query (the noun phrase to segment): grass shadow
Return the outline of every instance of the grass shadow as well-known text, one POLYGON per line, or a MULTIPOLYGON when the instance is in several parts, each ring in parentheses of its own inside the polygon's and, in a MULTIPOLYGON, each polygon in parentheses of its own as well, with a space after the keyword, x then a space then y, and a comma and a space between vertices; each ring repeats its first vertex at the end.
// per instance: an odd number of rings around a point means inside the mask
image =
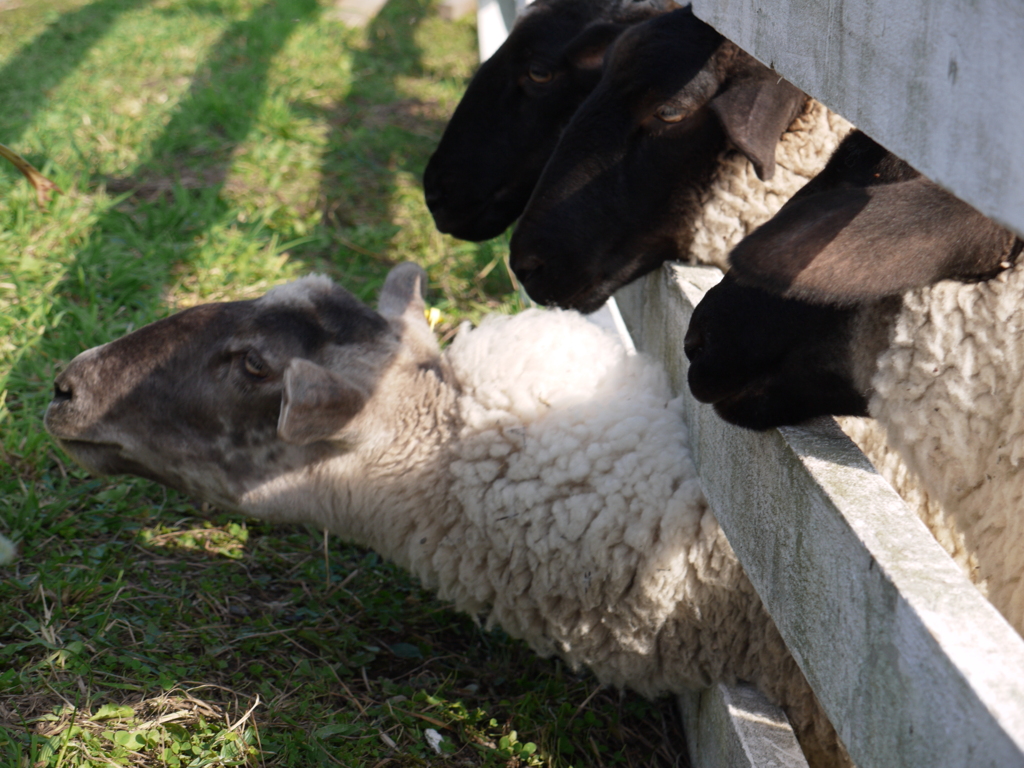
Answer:
POLYGON ((0 113, 0 140, 8 145, 17 142, 38 112, 44 109, 50 98, 49 94, 80 65, 90 51, 112 27, 120 16, 133 9, 148 4, 152 0, 99 0, 81 8, 61 15, 33 40, 23 48, 0 69, 0 104, 4 105, 0 113))
MULTIPOLYGON (((258 8, 247 18, 232 25, 221 37, 194 77, 188 93, 161 135, 151 147, 150 155, 130 177, 106 178, 106 187, 113 193, 130 192, 138 198, 151 201, 166 195, 170 197, 176 187, 219 195, 232 164, 234 151, 248 138, 266 94, 268 74, 274 57, 284 46, 294 29, 317 15, 320 10, 316 0, 293 0, 288 3, 268 2, 258 8)), ((213 222, 194 222, 199 228, 213 222)))
POLYGON ((73 276, 61 287, 66 294, 92 304, 119 307, 135 305, 142 316, 152 316, 155 303, 163 302, 163 290, 173 267, 188 257, 204 234, 230 214, 221 194, 237 148, 250 134, 266 92, 267 77, 274 56, 283 48, 292 32, 320 10, 315 0, 299 0, 286 4, 270 1, 226 30, 194 77, 188 96, 181 103, 160 137, 153 143, 150 155, 131 176, 104 179, 109 192, 133 195, 129 205, 116 208, 98 222, 90 242, 80 251, 77 271, 87 277, 73 276), (109 258, 104 255, 106 242, 115 244, 109 258), (127 261, 131 270, 114 269, 127 261))
POLYGON ((269 0, 223 32, 198 70, 187 97, 183 98, 149 155, 131 176, 108 180, 109 188, 136 197, 108 209, 96 219, 61 280, 54 287, 48 330, 18 360, 7 379, 7 408, 15 418, 28 420, 38 434, 45 435, 41 423, 55 367, 84 348, 111 340, 111 332, 119 335, 166 313, 165 289, 177 266, 195 257, 204 239, 230 215, 230 208, 220 195, 237 146, 248 137, 264 98, 271 62, 297 27, 320 12, 316 0, 296 0, 286 3, 269 0), (188 186, 191 179, 201 179, 203 184, 188 186))
POLYGON ((331 128, 323 161, 318 202, 322 229, 316 243, 294 253, 312 268, 335 273, 339 280, 365 300, 373 300, 389 268, 399 261, 412 260, 427 268, 436 303, 452 306, 469 302, 483 310, 500 308, 501 302, 494 299, 513 291, 502 264, 504 243, 456 243, 435 231, 424 211, 422 173, 450 117, 450 108, 436 99, 411 96, 407 82, 416 78, 445 78, 444 63, 427 61, 416 36, 434 9, 434 0, 388 0, 365 29, 366 46, 355 52, 352 67, 359 75, 345 99, 320 112, 331 128), (445 258, 454 249, 460 258, 445 258))

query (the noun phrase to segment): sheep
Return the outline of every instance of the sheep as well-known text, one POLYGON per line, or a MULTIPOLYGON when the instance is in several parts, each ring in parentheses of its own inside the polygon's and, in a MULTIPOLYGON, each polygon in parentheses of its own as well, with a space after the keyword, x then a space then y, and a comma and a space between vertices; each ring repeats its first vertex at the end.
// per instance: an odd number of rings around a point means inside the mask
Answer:
POLYGON ((795 423, 822 413, 872 417, 931 501, 925 523, 1019 634, 1024 635, 1024 580, 1020 578, 1024 535, 1024 266, 1019 258, 1024 242, 937 186, 863 134, 854 133, 841 145, 825 170, 771 220, 732 251, 732 270, 696 307, 685 340, 690 391, 729 422, 756 429, 795 423))
POLYGON ((474 75, 425 170, 423 181, 425 199, 439 230, 465 240, 480 241, 500 235, 520 215, 561 131, 583 99, 598 84, 605 48, 629 25, 677 6, 670 0, 539 0, 524 11, 501 47, 474 75))
POLYGON ((160 482, 225 508, 270 521, 311 523, 380 553, 408 570, 453 606, 528 642, 534 650, 592 670, 601 681, 652 697, 734 678, 750 681, 785 708, 813 765, 841 763, 842 746, 733 553, 703 495, 689 452, 679 399, 672 400, 664 370, 644 356, 628 355, 618 340, 573 312, 530 310, 511 317, 491 317, 473 331, 463 328, 443 355, 423 316, 423 270, 406 263, 389 273, 375 313, 320 275, 275 288, 258 300, 196 306, 81 354, 58 375, 44 424, 63 449, 92 474, 131 473, 160 482))
POLYGON ((618 288, 669 260, 690 260, 724 267, 729 249, 770 216, 820 169, 851 126, 686 12, 676 11, 643 22, 624 31, 607 54, 602 80, 570 120, 515 229, 510 246, 511 266, 533 300, 593 312, 618 288))

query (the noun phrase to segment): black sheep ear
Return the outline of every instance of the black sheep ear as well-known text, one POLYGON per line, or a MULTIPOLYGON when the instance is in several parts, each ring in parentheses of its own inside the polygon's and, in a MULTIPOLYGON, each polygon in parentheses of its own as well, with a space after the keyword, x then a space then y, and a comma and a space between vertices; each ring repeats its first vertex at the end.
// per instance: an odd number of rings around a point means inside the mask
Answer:
POLYGON ((582 70, 591 70, 600 69, 603 64, 604 57, 608 49, 625 29, 626 25, 609 22, 594 22, 583 29, 566 47, 564 55, 567 62, 574 68, 582 70))
POLYGON ((832 189, 789 201, 776 216, 745 239, 730 254, 731 269, 739 282, 787 297, 836 306, 847 306, 892 295, 947 279, 966 281, 985 279, 1005 269, 1021 250, 1021 240, 921 175, 911 180, 876 186, 832 189))
POLYGON ((751 161, 760 180, 765 181, 773 178, 775 167, 775 150, 780 137, 802 108, 806 98, 805 94, 773 71, 755 63, 753 72, 743 75, 728 83, 725 89, 710 102, 710 108, 716 113, 733 144, 751 161))

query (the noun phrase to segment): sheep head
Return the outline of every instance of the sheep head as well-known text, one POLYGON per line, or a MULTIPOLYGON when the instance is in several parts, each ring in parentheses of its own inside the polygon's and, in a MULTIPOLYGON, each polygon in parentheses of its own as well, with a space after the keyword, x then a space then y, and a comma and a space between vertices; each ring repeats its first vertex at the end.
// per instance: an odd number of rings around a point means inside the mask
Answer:
POLYGON ((419 267, 407 263, 392 270, 381 295, 379 315, 324 277, 310 276, 280 287, 255 300, 209 304, 190 308, 77 356, 55 380, 55 394, 45 416, 46 427, 66 452, 93 474, 133 474, 152 479, 224 507, 271 518, 245 501, 259 488, 288 473, 304 472, 333 457, 374 450, 388 440, 384 433, 396 417, 385 393, 420 375, 441 376, 440 352, 423 317, 421 290, 425 276, 419 267))
POLYGON ((730 255, 731 272, 696 306, 686 335, 685 350, 690 360, 689 385, 696 399, 714 404, 717 413, 731 423, 756 429, 793 424, 818 415, 865 415, 878 357, 888 347, 890 330, 902 306, 903 293, 944 280, 971 282, 988 279, 1006 269, 1019 255, 1022 241, 933 183, 859 131, 844 140, 823 171, 786 204, 775 217, 742 241, 730 255))
POLYGON ((776 143, 806 101, 804 94, 726 40, 685 8, 633 25, 620 36, 607 55, 602 79, 568 124, 516 228, 511 244, 511 266, 533 299, 544 304, 555 304, 588 312, 597 309, 615 290, 669 260, 685 258, 693 237, 692 224, 701 204, 701 193, 711 182, 721 153, 729 141, 751 160, 762 179, 773 175, 776 143))
POLYGON ((540 0, 524 12, 499 50, 479 68, 453 115, 424 173, 424 195, 439 230, 466 240, 481 241, 500 235, 522 212, 563 127, 599 79, 605 50, 629 24, 673 7, 669 0, 594 2, 587 0, 540 0))

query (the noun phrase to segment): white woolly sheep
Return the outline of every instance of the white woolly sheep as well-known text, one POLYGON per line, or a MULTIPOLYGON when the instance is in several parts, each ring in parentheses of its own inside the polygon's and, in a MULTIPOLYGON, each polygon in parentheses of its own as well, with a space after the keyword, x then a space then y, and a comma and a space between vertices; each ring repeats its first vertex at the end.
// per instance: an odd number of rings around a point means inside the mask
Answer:
POLYGON ((686 339, 691 390, 730 422, 756 428, 792 423, 823 413, 873 416, 908 469, 902 476, 911 485, 917 478, 931 499, 917 509, 930 529, 1019 633, 1024 634, 1024 580, 1021 576, 1024 547, 1024 264, 1016 264, 1024 242, 943 190, 859 132, 844 142, 823 173, 766 225, 745 240, 732 254, 733 271, 696 307, 686 339))
POLYGON ((652 696, 739 678, 753 683, 786 708, 813 765, 835 765, 841 748, 806 682, 748 581, 703 497, 688 448, 686 430, 661 368, 642 356, 628 356, 619 341, 572 312, 529 311, 513 317, 490 317, 473 331, 463 330, 443 355, 423 318, 422 269, 406 264, 391 271, 375 314, 324 277, 309 277, 273 290, 259 300, 194 307, 77 356, 59 376, 45 424, 66 451, 93 474, 133 472, 231 509, 271 521, 312 523, 380 553, 413 572, 442 598, 527 642, 540 653, 589 667, 602 681, 652 696))

